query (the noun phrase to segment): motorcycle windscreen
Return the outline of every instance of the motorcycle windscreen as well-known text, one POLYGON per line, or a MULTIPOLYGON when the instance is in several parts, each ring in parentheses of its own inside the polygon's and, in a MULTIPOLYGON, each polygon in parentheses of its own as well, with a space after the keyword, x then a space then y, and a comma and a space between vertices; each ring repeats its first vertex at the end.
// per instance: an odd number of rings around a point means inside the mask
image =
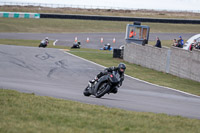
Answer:
POLYGON ((112 73, 113 77, 110 79, 112 83, 116 84, 119 83, 120 79, 120 74, 118 72, 114 71, 112 73))

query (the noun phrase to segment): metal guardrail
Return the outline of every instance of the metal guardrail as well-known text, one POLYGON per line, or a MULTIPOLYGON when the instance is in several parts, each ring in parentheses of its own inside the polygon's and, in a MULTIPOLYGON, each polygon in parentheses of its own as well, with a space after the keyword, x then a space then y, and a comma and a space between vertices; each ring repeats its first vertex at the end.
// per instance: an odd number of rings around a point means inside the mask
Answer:
MULTIPOLYGON (((119 7, 103 6, 86 5, 75 5, 59 4, 55 4, 39 3, 28 3, 22 2, 24 3, 20 2, 0 2, 0 6, 6 5, 11 6, 15 6, 13 5, 20 6, 35 6, 44 7, 59 8, 74 8, 89 9, 106 9, 121 10, 141 10, 143 9, 135 8, 119 7)), ((184 10, 171 10, 163 9, 164 10, 155 9, 157 10, 153 9, 149 9, 147 10, 161 11, 165 11, 180 12, 187 12, 200 13, 200 10, 186 10, 188 11, 184 10)))

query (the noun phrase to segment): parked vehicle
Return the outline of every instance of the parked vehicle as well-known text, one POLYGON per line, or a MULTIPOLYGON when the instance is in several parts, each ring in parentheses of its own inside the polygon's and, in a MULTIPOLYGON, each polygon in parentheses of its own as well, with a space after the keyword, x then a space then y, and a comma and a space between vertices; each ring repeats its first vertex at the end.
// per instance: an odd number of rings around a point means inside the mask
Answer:
POLYGON ((200 42, 200 34, 197 34, 188 39, 184 45, 183 44, 183 49, 187 50, 191 50, 192 45, 195 39, 196 39, 196 42, 200 42))

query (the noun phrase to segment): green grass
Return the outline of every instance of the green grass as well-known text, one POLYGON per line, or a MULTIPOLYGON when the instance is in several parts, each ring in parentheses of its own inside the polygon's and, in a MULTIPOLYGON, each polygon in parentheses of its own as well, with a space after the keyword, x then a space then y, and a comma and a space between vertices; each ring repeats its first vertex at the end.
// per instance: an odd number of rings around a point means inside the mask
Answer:
POLYGON ((34 133, 38 132, 51 133, 106 133, 104 132, 113 133, 159 133, 196 133, 200 132, 200 120, 185 118, 178 116, 169 116, 165 114, 144 113, 129 111, 101 106, 85 104, 77 102, 70 101, 42 96, 38 96, 31 94, 20 93, 12 90, 8 90, 0 89, 0 132, 3 133, 29 133, 27 132, 34 133))
MULTIPOLYGON (((0 39, 0 44, 14 45, 19 46, 25 46, 38 47, 41 41, 42 40, 30 40, 16 39, 0 39)), ((50 40, 49 43, 48 48, 58 48, 65 49, 70 47, 60 46, 53 46, 53 41, 50 40)))
MULTIPOLYGON (((16 32, 14 33, 21 32, 44 33, 69 33, 90 32, 124 32, 125 34, 126 26, 126 25, 131 23, 133 22, 124 22, 108 21, 104 21, 84 20, 62 19, 29 19, 9 18, 0 18, 0 32, 16 32)), ((152 33, 199 33, 200 31, 200 25, 196 24, 181 24, 151 23, 143 23, 141 24, 150 26, 151 32, 152 33)))
POLYGON ((102 21, 82 20, 62 19, 26 19, 6 18, 0 18, 0 32, 28 32, 47 33, 58 33, 83 32, 123 32, 125 31, 127 22, 120 22, 102 21))
POLYGON ((160 18, 173 18, 178 19, 176 18, 185 19, 200 19, 200 17, 199 13, 183 12, 172 12, 164 11, 146 10, 123 10, 105 9, 90 9, 64 8, 52 8, 46 7, 20 6, 2 6, 1 9, 1 11, 15 12, 26 12, 45 13, 50 13, 69 14, 77 14, 94 15, 113 16, 120 16, 137 17, 141 17, 160 18))
MULTIPOLYGON (((112 58, 112 52, 110 51, 104 51, 92 49, 80 48, 82 49, 71 49, 71 50, 70 53, 92 61, 107 67, 113 66, 117 66, 120 62, 124 62, 127 66, 126 74, 127 74, 136 78, 147 81, 151 83, 152 83, 168 87, 183 91, 190 93, 195 94, 200 96, 200 90, 199 85, 200 87, 200 82, 198 82, 190 80, 177 77, 170 74, 165 73, 146 68, 139 65, 132 64, 119 59, 112 58)), ((36 41, 30 40, 16 40, 0 39, 0 44, 15 44, 27 46, 38 46, 40 41, 34 40, 36 41)), ((69 47, 61 46, 53 46, 51 41, 48 47, 50 48, 69 49, 70 49, 69 47)))

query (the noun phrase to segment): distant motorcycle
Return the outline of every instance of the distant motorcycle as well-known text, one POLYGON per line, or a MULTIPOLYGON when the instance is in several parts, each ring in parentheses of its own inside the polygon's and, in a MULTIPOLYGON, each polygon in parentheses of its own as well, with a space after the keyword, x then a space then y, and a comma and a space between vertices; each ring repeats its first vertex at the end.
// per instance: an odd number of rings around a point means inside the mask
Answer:
POLYGON ((71 48, 80 48, 81 46, 81 42, 75 42, 71 48))
POLYGON ((111 51, 112 49, 111 45, 108 43, 109 44, 105 44, 103 48, 100 48, 100 50, 107 50, 111 51))
POLYGON ((48 43, 48 41, 44 40, 42 40, 39 46, 39 47, 43 47, 43 48, 47 47, 48 43))
POLYGON ((94 95, 96 98, 100 98, 106 94, 108 93, 108 94, 114 90, 118 85, 120 81, 120 77, 119 74, 114 71, 112 72, 114 73, 108 73, 108 74, 103 76, 99 79, 96 81, 90 86, 90 82, 88 85, 85 89, 83 93, 86 96, 94 95))

